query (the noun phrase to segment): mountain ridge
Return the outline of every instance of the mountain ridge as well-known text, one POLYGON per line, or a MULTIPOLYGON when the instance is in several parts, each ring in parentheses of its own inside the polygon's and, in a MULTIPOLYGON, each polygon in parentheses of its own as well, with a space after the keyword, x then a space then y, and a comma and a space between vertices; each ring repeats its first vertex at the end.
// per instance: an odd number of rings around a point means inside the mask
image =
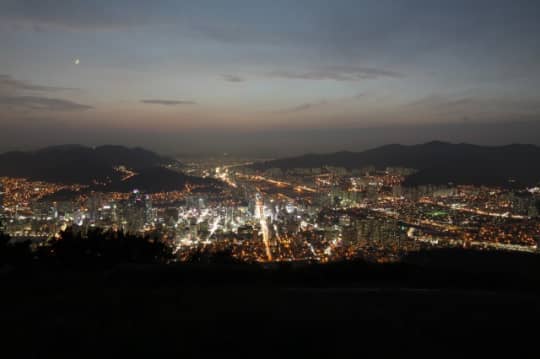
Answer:
POLYGON ((326 166, 341 167, 352 169, 373 166, 378 169, 383 169, 387 167, 404 167, 414 169, 418 171, 406 179, 405 185, 444 184, 451 182, 457 184, 490 185, 508 185, 510 179, 522 185, 530 185, 537 184, 540 180, 540 147, 529 144, 512 144, 500 146, 484 146, 464 143, 456 144, 439 141, 432 141, 427 143, 412 145, 390 144, 360 152, 352 152, 344 151, 327 154, 313 154, 256 163, 250 167, 256 170, 262 170, 274 167, 283 169, 302 168, 321 168, 326 166))
POLYGON ((180 172, 171 170, 168 166, 173 165, 177 168, 183 166, 180 162, 139 147, 130 148, 116 145, 107 145, 95 147, 90 147, 74 144, 52 146, 32 151, 12 151, 0 154, 0 176, 25 178, 29 179, 55 183, 89 185, 93 188, 108 191, 112 190, 127 191, 135 188, 150 192, 181 190, 189 183, 199 184, 209 182, 204 179, 186 175, 180 172), (120 166, 124 166, 135 173, 131 178, 126 179, 125 174, 114 168, 120 166), (95 183, 107 183, 100 186, 95 183))

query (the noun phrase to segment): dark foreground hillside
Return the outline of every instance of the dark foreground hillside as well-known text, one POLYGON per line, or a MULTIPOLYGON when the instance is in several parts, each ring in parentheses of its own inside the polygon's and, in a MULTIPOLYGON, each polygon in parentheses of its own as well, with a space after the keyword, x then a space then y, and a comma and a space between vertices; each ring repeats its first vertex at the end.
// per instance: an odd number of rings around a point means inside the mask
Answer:
POLYGON ((231 353, 259 357, 356 357, 371 353, 384 357, 391 354, 421 354, 445 358, 459 354, 503 354, 515 357, 537 357, 538 326, 540 322, 540 277, 538 257, 479 253, 439 252, 417 255, 406 264, 384 266, 362 263, 341 263, 326 266, 298 265, 267 268, 229 263, 199 263, 183 265, 122 265, 101 269, 84 267, 61 270, 55 266, 30 268, 3 273, 0 282, 3 288, 0 303, 3 329, 2 351, 16 351, 16 357, 112 357, 141 356, 145 357, 217 355, 227 357, 231 353), (427 258, 436 258, 437 265, 427 258))

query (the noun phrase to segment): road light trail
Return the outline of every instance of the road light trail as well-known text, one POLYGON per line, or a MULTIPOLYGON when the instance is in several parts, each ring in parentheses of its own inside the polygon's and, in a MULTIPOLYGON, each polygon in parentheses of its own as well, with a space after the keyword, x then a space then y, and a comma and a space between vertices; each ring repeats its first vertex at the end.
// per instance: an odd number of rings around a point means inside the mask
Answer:
POLYGON ((260 220, 260 223, 262 231, 263 237, 263 241, 265 246, 266 254, 269 262, 273 260, 269 241, 269 231, 266 219, 265 219, 263 215, 260 220))
POLYGON ((219 223, 221 219, 221 216, 217 216, 213 223, 209 234, 207 238, 207 241, 209 241, 211 237, 215 232, 218 228, 219 223))
POLYGON ((268 261, 272 261, 273 260, 269 241, 269 231, 268 224, 265 217, 262 198, 258 194, 257 199, 257 206, 256 211, 259 218, 262 233, 263 237, 263 242, 265 246, 266 254, 268 261))

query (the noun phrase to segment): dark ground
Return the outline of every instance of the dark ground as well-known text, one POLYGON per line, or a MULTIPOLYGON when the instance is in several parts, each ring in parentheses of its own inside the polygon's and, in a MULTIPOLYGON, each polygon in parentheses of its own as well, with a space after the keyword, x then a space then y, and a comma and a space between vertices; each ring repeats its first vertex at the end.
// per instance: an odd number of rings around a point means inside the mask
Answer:
POLYGON ((537 256, 495 258, 497 263, 510 263, 510 268, 496 271, 480 257, 473 257, 476 269, 466 266, 467 260, 459 256, 448 265, 434 254, 438 264, 411 264, 392 266, 367 265, 362 263, 321 266, 265 268, 236 265, 122 266, 111 269, 35 269, 2 274, 0 281, 2 288, 0 303, 3 332, 1 350, 13 353, 2 357, 71 357, 186 357, 239 354, 255 357, 358 357, 368 354, 385 358, 392 354, 439 357, 503 355, 518 358, 539 356, 540 294, 537 256))

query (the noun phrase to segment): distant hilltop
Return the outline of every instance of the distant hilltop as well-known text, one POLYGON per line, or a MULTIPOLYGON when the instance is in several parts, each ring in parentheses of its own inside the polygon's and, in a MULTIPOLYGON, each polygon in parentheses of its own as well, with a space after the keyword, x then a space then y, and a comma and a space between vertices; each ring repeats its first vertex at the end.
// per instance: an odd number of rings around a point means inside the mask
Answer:
POLYGON ((171 167, 178 168, 182 166, 180 162, 141 148, 131 148, 109 145, 92 148, 79 145, 63 145, 50 147, 34 151, 22 152, 8 152, 0 155, 0 176, 17 177, 48 182, 67 184, 77 184, 93 186, 101 190, 129 191, 135 188, 145 191, 152 192, 179 190, 184 189, 187 183, 202 183, 204 179, 185 175, 179 171, 170 169, 171 167))
POLYGON ((437 141, 422 144, 412 145, 391 144, 360 152, 340 152, 328 154, 309 154, 301 156, 256 163, 250 166, 256 170, 263 170, 271 168, 289 169, 296 168, 320 168, 328 166, 355 169, 373 166, 378 169, 383 169, 387 167, 402 167, 415 169, 416 173, 406 178, 405 185, 443 184, 452 183, 457 184, 490 185, 505 186, 512 184, 529 186, 538 184, 540 180, 540 147, 532 145, 516 144, 501 146, 483 146, 468 144, 455 144, 437 141))

